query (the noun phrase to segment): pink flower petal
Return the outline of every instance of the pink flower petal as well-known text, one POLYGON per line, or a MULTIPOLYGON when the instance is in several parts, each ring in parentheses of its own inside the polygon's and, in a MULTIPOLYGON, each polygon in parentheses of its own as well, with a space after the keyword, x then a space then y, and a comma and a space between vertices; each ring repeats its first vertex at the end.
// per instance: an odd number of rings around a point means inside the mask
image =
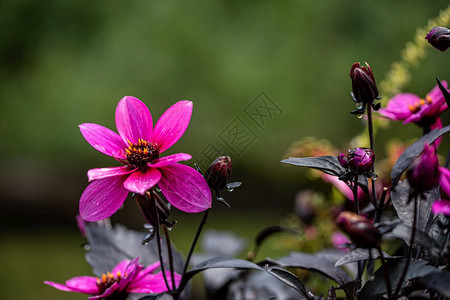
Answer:
POLYGON ((81 276, 68 279, 65 284, 56 283, 51 281, 44 281, 44 283, 58 289, 62 291, 75 292, 83 293, 88 294, 94 294, 98 293, 98 288, 96 282, 96 278, 92 276, 81 276))
POLYGON ((128 146, 124 143, 119 135, 111 130, 103 126, 97 124, 89 123, 84 123, 79 126, 80 130, 83 136, 88 142, 92 146, 97 150, 109 156, 115 157, 121 159, 126 159, 125 150, 128 146))
POLYGON ((409 105, 413 105, 421 99, 417 95, 409 93, 401 93, 390 99, 388 103, 386 108, 379 110, 379 113, 385 117, 394 120, 404 120, 413 115, 409 108, 409 105))
POLYGON ((178 209, 190 213, 195 213, 203 211, 211 207, 211 193, 207 183, 201 174, 192 168, 181 164, 175 164, 161 168, 162 176, 158 184, 162 192, 169 202, 178 209))
POLYGON ((440 175, 439 184, 440 182, 440 188, 445 195, 449 198, 450 198, 450 170, 444 167, 439 167, 440 175))
POLYGON ((89 184, 81 196, 79 206, 80 215, 84 220, 93 222, 108 218, 120 208, 125 200, 128 193, 128 190, 123 187, 123 183, 127 176, 115 176, 102 179, 96 180, 89 184))
POLYGON ((450 201, 446 200, 442 200, 438 201, 433 202, 432 211, 434 214, 439 214, 450 215, 450 201))
POLYGON ((125 259, 118 263, 111 271, 112 274, 116 274, 117 272, 121 272, 123 276, 124 275, 126 270, 130 263, 130 260, 125 259))
POLYGON ((124 142, 128 144, 128 140, 133 143, 137 143, 139 139, 143 139, 146 141, 151 141, 153 123, 151 113, 145 104, 137 98, 126 96, 120 100, 117 106, 115 116, 117 129, 124 142))
POLYGON ((150 168, 144 172, 140 170, 135 171, 135 172, 128 176, 124 183, 124 187, 129 191, 143 195, 145 192, 157 184, 161 177, 161 173, 158 169, 154 168, 150 168))
POLYGON ((171 155, 170 155, 163 157, 157 159, 148 164, 149 167, 157 168, 161 168, 170 165, 172 165, 180 161, 184 161, 189 160, 193 157, 191 155, 183 153, 179 153, 171 155))
POLYGON ((138 257, 129 262, 129 263, 126 267, 126 268, 122 273, 124 277, 119 281, 117 289, 120 291, 124 291, 122 290, 128 289, 129 284, 134 281, 139 272, 142 270, 143 266, 138 264, 139 257, 138 257))
MULTIPOLYGON (((160 293, 167 291, 167 289, 162 272, 159 272, 155 274, 149 274, 130 284, 127 290, 131 293, 149 293, 153 294, 160 293)), ((181 280, 181 275, 174 272, 175 285, 178 286, 181 280)), ((172 286, 172 282, 170 272, 166 271, 166 275, 170 286, 172 286)))
POLYGON ((95 180, 106 178, 114 176, 117 176, 129 174, 135 171, 138 168, 127 165, 127 166, 114 167, 106 168, 102 168, 90 169, 87 173, 89 182, 95 180))
POLYGON ((179 101, 167 109, 157 122, 154 129, 152 139, 151 141, 155 143, 159 146, 160 154, 166 150, 179 140, 186 130, 189 124, 192 112, 193 103, 189 101, 179 101))

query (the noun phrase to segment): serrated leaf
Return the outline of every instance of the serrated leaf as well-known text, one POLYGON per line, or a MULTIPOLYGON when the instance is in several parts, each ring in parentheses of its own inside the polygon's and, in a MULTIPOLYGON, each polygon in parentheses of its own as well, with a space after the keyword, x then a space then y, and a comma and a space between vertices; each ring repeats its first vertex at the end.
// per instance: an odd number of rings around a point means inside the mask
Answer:
POLYGON ((440 129, 436 129, 423 136, 407 148, 405 150, 398 159, 394 165, 391 172, 391 178, 392 186, 395 186, 398 182, 400 178, 403 173, 414 160, 417 157, 423 152, 424 145, 425 143, 430 144, 434 142, 438 138, 449 131, 450 131, 450 125, 440 129))
MULTIPOLYGON (((358 299, 379 299, 382 295, 387 293, 383 270, 381 266, 374 274, 373 279, 366 282, 359 295, 358 299)), ((402 283, 402 288, 406 287, 408 283, 408 280, 412 278, 424 276, 436 270, 435 266, 428 265, 426 261, 421 260, 419 261, 411 261, 407 272, 404 280, 402 283)), ((399 261, 397 260, 391 260, 386 263, 387 271, 390 277, 390 281, 394 290, 398 283, 400 279, 406 263, 405 259, 399 261)))
POLYGON ((339 268, 335 267, 333 262, 329 260, 324 256, 304 253, 298 252, 291 252, 289 256, 283 257, 274 261, 277 264, 281 267, 300 268, 315 271, 320 273, 327 277, 332 279, 336 282, 341 285, 351 280, 350 276, 343 270, 339 268))
MULTIPOLYGON (((358 248, 348 253, 339 259, 335 264, 336 267, 341 266, 346 264, 369 259, 369 250, 367 249, 358 248)), ((377 259, 380 257, 377 249, 370 249, 371 251, 371 258, 373 259, 377 259)), ((383 252, 384 259, 388 259, 392 257, 391 256, 385 252, 383 252)))
POLYGON ((424 276, 418 280, 419 282, 420 283, 433 290, 440 294, 446 298, 450 298, 450 272, 443 270, 445 271, 436 271, 428 274, 424 276))
POLYGON ((307 299, 313 299, 309 293, 307 291, 302 281, 296 276, 290 272, 281 268, 272 266, 274 267, 267 267, 266 270, 267 272, 278 279, 283 282, 287 285, 293 288, 298 291, 301 295, 307 299))
POLYGON ((307 167, 320 170, 325 173, 336 176, 339 176, 345 173, 345 169, 341 166, 336 156, 321 156, 317 157, 292 158, 285 159, 281 161, 282 163, 289 164, 297 166, 307 167))

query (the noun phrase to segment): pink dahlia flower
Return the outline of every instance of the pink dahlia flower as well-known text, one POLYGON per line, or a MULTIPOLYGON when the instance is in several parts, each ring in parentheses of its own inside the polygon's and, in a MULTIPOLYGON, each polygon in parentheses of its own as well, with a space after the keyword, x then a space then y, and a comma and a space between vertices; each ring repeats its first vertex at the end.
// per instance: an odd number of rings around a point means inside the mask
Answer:
POLYGON ((115 117, 118 134, 103 126, 91 123, 86 123, 79 125, 82 134, 87 141, 97 150, 116 159, 125 165, 116 167, 92 169, 88 171, 88 178, 91 182, 81 196, 79 207, 81 217, 88 221, 98 221, 109 217, 121 207, 129 192, 136 193, 142 195, 157 184, 163 194, 172 205, 185 212, 194 213, 203 211, 211 207, 211 193, 207 183, 200 173, 192 168, 177 162, 191 159, 191 155, 183 153, 174 154, 163 157, 158 157, 180 139, 188 126, 191 117, 193 104, 189 101, 180 101, 171 106, 160 118, 154 127, 151 114, 146 105, 137 98, 126 96, 120 100, 116 108, 115 117))
MULTIPOLYGON (((62 291, 75 292, 92 295, 88 300, 106 299, 110 298, 119 299, 126 299, 129 293, 141 293, 152 294, 161 293, 167 291, 162 272, 154 273, 155 270, 160 266, 159 261, 145 268, 138 263, 139 257, 131 261, 124 260, 114 267, 112 271, 102 275, 101 278, 90 276, 82 276, 74 277, 68 280, 63 284, 50 281, 44 281, 44 283, 62 291)), ((181 275, 174 273, 175 284, 178 285, 181 279, 181 275)), ((166 275, 169 279, 168 282, 171 282, 170 272, 166 271, 166 275)))
MULTIPOLYGON (((437 85, 422 99, 415 94, 407 93, 402 93, 395 96, 388 102, 387 107, 379 110, 380 114, 389 119, 399 121, 397 120, 402 120, 404 124, 413 122, 423 127, 427 127, 430 129, 438 128, 442 127, 439 117, 440 114, 448 108, 444 96, 437 85)), ((447 82, 442 80, 442 84, 447 90, 447 82)))

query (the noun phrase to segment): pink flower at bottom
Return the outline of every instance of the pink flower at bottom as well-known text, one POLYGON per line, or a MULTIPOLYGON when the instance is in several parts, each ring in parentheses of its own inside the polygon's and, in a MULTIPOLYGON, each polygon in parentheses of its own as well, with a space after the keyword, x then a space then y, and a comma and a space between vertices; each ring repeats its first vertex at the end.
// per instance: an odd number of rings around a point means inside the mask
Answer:
POLYGON ((438 201, 433 202, 432 211, 435 214, 443 214, 449 216, 450 216, 450 170, 446 168, 442 167, 439 167, 440 172, 439 185, 440 183, 441 199, 438 201))
POLYGON ((201 212, 211 207, 211 193, 207 183, 201 174, 192 168, 178 163, 179 161, 190 160, 191 154, 179 153, 161 157, 159 155, 169 148, 179 140, 187 128, 191 117, 193 104, 189 101, 179 101, 166 110, 154 127, 151 114, 146 105, 137 98, 126 96, 119 101, 115 114, 115 118, 118 134, 107 128, 97 124, 87 123, 79 125, 80 130, 85 139, 97 150, 116 159, 125 165, 116 167, 92 169, 88 171, 88 179, 93 182, 86 188, 81 197, 79 207, 81 217, 87 221, 98 221, 109 217, 121 207, 129 192, 143 195, 147 191, 157 185, 170 203, 180 210, 191 213, 201 212))
MULTIPOLYGON (((159 261, 145 268, 138 263, 139 257, 131 261, 124 260, 114 267, 112 271, 102 275, 102 279, 92 276, 84 276, 74 277, 68 280, 63 284, 50 281, 44 281, 44 283, 62 291, 83 293, 92 295, 89 300, 107 299, 112 296, 116 299, 120 297, 127 298, 128 294, 133 293, 143 293, 152 294, 161 293, 167 291, 162 272, 152 273, 160 266, 159 261)), ((175 284, 178 285, 181 279, 181 275, 174 273, 175 284)), ((166 271, 166 275, 170 285, 171 279, 170 272, 166 271)))
MULTIPOLYGON (((435 123, 439 121, 439 115, 448 108, 444 97, 437 84, 423 99, 414 94, 408 93, 402 93, 395 96, 387 102, 387 107, 379 110, 379 113, 386 118, 397 121, 401 120, 405 124, 413 122, 421 126, 425 126, 430 127, 430 129, 438 128, 440 124, 435 123)), ((442 84, 447 90, 447 82, 442 80, 442 84)))

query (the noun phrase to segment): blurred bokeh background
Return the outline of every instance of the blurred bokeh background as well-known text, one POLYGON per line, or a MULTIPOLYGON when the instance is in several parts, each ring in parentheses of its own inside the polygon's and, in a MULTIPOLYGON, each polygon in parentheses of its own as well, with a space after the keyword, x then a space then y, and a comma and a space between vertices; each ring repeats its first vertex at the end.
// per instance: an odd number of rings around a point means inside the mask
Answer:
MULTIPOLYGON (((94 122, 115 129, 114 112, 117 102, 125 95, 137 96, 148 105, 155 121, 173 102, 187 98, 194 102, 194 111, 188 131, 170 151, 191 153, 197 161, 206 161, 213 148, 233 157, 233 179, 245 182, 241 188, 225 196, 231 205, 230 209, 216 205, 208 222, 209 227, 233 230, 243 236, 251 237, 263 227, 274 224, 292 210, 295 193, 300 189, 313 185, 317 188, 328 189, 326 184, 306 179, 303 170, 284 166, 279 163, 292 142, 307 136, 329 139, 338 149, 346 150, 350 139, 364 130, 364 123, 348 113, 355 108, 349 94, 351 87, 349 71, 353 61, 369 62, 378 82, 382 81, 394 61, 399 61, 405 44, 413 39, 417 28, 425 28, 429 19, 438 15, 448 4, 447 0, 421 1, 306 1, 60 1, 2 0, 0 6, 0 199, 0 298, 5 299, 83 299, 83 296, 60 292, 42 284, 43 280, 63 281, 75 275, 90 274, 90 269, 83 257, 82 242, 75 224, 79 197, 87 184, 86 171, 90 168, 116 165, 113 160, 94 150, 81 136, 77 125, 84 122, 94 122), (237 124, 250 132, 238 145, 226 140, 226 132, 237 124), (269 110, 260 107, 260 112, 266 113, 264 121, 251 113, 262 103, 270 103, 274 113, 268 117, 269 110)), ((411 80, 403 90, 424 96, 435 84, 435 77, 450 80, 449 55, 427 46, 422 60, 410 71, 411 80)), ((174 212, 173 218, 179 220, 172 234, 179 248, 186 252, 200 217, 174 212)), ((406 139, 422 134, 419 127, 394 123, 380 131, 376 146, 382 149, 385 138, 395 136, 406 139)), ((143 221, 135 204, 129 200, 113 220, 140 229, 143 221)))

